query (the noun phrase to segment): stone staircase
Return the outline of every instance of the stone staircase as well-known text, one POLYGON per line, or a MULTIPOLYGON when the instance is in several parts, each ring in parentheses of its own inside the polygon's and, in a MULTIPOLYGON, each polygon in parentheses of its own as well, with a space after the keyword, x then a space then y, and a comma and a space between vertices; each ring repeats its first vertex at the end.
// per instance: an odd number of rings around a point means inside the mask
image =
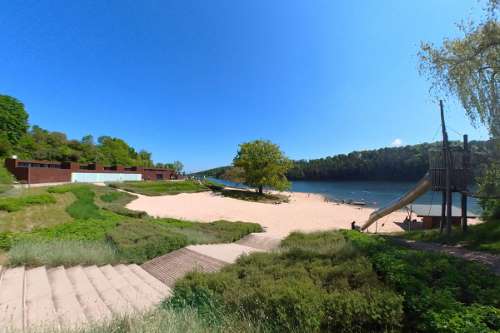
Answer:
POLYGON ((81 327, 90 322, 109 319, 114 315, 121 315, 150 309, 172 294, 170 288, 161 282, 137 265, 131 265, 72 267, 67 269, 63 267, 47 268, 43 266, 29 269, 22 267, 11 268, 7 269, 0 266, 0 332, 21 332, 35 329, 49 331, 55 331, 59 329, 72 329, 81 327))
POLYGON ((148 311, 170 296, 176 281, 191 271, 214 272, 235 261, 239 257, 253 252, 266 251, 278 246, 280 240, 267 237, 261 234, 251 234, 235 243, 223 244, 192 245, 153 259, 141 265, 91 266, 84 267, 78 266, 67 268, 62 267, 48 268, 44 266, 29 269, 22 267, 0 269, 0 333, 9 332, 26 332, 33 329, 51 332, 61 329, 71 329, 84 327, 87 323, 110 319, 114 316, 148 311))

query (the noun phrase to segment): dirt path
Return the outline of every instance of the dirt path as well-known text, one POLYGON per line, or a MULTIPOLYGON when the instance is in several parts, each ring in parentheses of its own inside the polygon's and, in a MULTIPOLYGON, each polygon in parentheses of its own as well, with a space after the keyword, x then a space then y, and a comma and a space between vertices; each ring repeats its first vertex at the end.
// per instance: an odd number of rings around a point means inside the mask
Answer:
POLYGON ((470 261, 475 261, 483 264, 491 268, 491 269, 496 275, 500 275, 500 255, 497 255, 489 253, 469 250, 461 247, 441 244, 437 243, 423 242, 398 238, 393 238, 396 243, 415 249, 419 250, 439 252, 460 258, 470 261))

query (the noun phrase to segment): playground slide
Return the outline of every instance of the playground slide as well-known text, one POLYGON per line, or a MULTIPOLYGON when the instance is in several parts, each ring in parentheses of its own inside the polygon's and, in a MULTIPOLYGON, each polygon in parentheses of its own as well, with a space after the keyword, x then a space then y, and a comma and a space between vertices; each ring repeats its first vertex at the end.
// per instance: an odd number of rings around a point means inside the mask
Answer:
POLYGON ((400 197, 384 207, 382 207, 375 211, 371 213, 368 219, 365 223, 361 228, 363 231, 376 221, 381 218, 409 204, 429 190, 431 186, 431 178, 428 172, 416 185, 416 186, 400 197))

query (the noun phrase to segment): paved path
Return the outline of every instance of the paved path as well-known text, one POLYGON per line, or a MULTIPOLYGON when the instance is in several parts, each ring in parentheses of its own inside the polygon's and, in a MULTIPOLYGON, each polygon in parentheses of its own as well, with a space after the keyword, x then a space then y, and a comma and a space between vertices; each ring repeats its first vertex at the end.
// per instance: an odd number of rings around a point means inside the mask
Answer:
POLYGON ((419 241, 409 240, 398 238, 393 238, 396 243, 415 249, 420 250, 439 252, 471 261, 475 261, 483 264, 491 268, 491 269, 496 275, 500 275, 500 255, 496 255, 484 252, 476 251, 469 250, 464 248, 436 243, 424 242, 419 241))

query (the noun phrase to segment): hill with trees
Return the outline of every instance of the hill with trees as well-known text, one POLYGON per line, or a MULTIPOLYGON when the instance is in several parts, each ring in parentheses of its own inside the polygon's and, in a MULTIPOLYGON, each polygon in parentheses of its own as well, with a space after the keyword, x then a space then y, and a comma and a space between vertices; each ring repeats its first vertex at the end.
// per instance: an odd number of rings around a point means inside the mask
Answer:
POLYGON ((84 163, 95 162, 106 165, 117 165, 150 167, 154 166, 171 168, 181 172, 183 167, 181 162, 167 163, 153 163, 152 154, 145 150, 137 150, 122 139, 108 136, 101 136, 96 139, 91 135, 87 135, 80 139, 69 139, 65 133, 47 130, 35 125, 29 127, 28 120, 29 116, 21 102, 10 96, 0 94, 0 158, 15 155, 22 159, 48 160, 55 161, 68 161, 84 163))
MULTIPOLYGON (((293 162, 293 166, 287 173, 287 179, 292 180, 374 180, 397 181, 411 181, 420 179, 429 168, 429 150, 434 149, 441 149, 441 142, 435 142, 399 147, 383 148, 375 150, 355 151, 348 154, 340 154, 319 159, 303 160, 297 160, 293 162)), ((495 146, 493 140, 487 141, 471 141, 470 146, 472 154, 471 164, 476 176, 480 174, 486 165, 495 158, 495 146)), ((192 174, 196 176, 204 176, 231 180, 231 166, 224 166, 192 174)), ((453 145, 460 145, 457 141, 453 145)))

